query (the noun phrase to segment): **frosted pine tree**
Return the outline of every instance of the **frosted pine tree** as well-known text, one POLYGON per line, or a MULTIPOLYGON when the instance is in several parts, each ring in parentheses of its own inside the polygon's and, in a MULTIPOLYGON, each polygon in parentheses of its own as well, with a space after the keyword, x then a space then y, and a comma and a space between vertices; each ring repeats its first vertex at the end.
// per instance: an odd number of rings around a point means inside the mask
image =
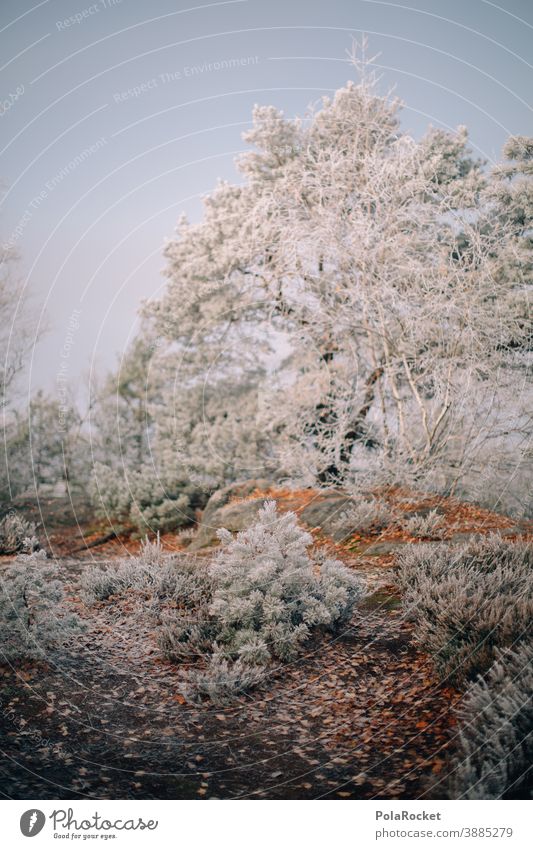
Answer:
MULTIPOLYGON (((453 133, 431 128, 420 141, 400 130, 400 102, 379 93, 377 81, 363 67, 360 84, 350 82, 302 121, 288 119, 273 107, 256 107, 246 141, 256 148, 238 160, 243 185, 220 184, 206 200, 204 220, 194 225, 181 220, 176 237, 166 247, 168 286, 162 298, 144 309, 163 343, 157 356, 173 363, 173 388, 180 444, 208 446, 194 453, 194 474, 220 480, 220 474, 252 476, 267 472, 311 484, 376 480, 422 483, 451 491, 494 450, 494 439, 525 426, 508 401, 517 382, 525 379, 517 348, 503 350, 501 338, 527 337, 509 295, 509 277, 494 271, 510 252, 524 275, 529 261, 525 252, 516 248, 516 223, 493 198, 493 177, 471 153, 465 128, 453 133), (198 423, 187 431, 188 403, 198 423)), ((154 416, 168 414, 168 402, 154 416)))
POLYGON ((349 617, 355 603, 363 594, 363 582, 338 561, 327 559, 318 564, 312 560, 308 550, 313 538, 298 525, 294 513, 277 514, 275 501, 266 502, 253 525, 233 538, 228 531, 220 531, 220 539, 224 546, 212 566, 215 586, 209 612, 217 622, 216 640, 228 657, 238 657, 251 663, 267 663, 273 656, 285 660, 292 659, 314 626, 336 627, 349 617))

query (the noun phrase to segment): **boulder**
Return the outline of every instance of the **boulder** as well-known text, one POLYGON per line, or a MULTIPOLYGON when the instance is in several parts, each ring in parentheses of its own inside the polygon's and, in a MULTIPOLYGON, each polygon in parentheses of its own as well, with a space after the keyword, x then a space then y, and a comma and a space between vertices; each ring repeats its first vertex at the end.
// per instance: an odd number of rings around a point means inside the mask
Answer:
POLYGON ((343 511, 350 508, 354 502, 348 495, 333 491, 318 494, 317 498, 305 507, 301 512, 299 516, 300 520, 309 527, 319 527, 327 534, 332 535, 334 532, 334 524, 340 517, 343 511))
POLYGON ((244 530, 252 524, 265 501, 265 496, 253 498, 248 497, 255 491, 268 489, 273 483, 265 479, 251 479, 243 482, 239 482, 229 485, 214 493, 209 500, 203 513, 196 535, 187 550, 196 551, 217 542, 217 530, 224 528, 233 532, 244 530))

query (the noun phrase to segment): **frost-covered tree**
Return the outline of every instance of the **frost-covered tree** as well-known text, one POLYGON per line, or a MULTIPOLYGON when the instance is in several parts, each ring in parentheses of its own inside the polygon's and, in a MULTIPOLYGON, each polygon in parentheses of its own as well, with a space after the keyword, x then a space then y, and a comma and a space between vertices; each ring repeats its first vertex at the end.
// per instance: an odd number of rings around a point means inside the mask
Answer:
POLYGON ((32 316, 27 295, 17 272, 17 255, 13 248, 0 244, 0 367, 1 397, 0 406, 4 408, 13 402, 13 391, 16 378, 23 367, 26 353, 34 340, 32 333, 32 316))
MULTIPOLYGON (((17 380, 24 366, 26 356, 36 336, 31 308, 26 291, 18 273, 16 251, 8 245, 0 244, 0 403, 3 448, 0 463, 0 501, 6 503, 20 490, 18 484, 21 477, 18 449, 24 439, 21 428, 21 413, 17 406, 17 380)), ((22 489, 27 481, 27 465, 24 458, 22 476, 24 480, 22 489)))
MULTIPOLYGON (((100 385, 92 384, 88 434, 91 445, 93 468, 90 492, 98 514, 108 519, 135 525, 142 534, 177 528, 190 522, 197 507, 205 506, 205 493, 192 479, 191 470, 184 462, 179 449, 179 439, 166 405, 171 377, 161 363, 154 367, 153 358, 157 345, 147 329, 146 334, 140 334, 123 356, 117 369, 108 375, 100 385)), ((182 398, 181 403, 187 412, 179 432, 182 442, 191 436, 190 420, 195 417, 196 405, 182 398)))
POLYGON ((45 489, 49 491, 59 488, 64 492, 86 486, 89 478, 89 462, 86 438, 83 428, 83 416, 74 401, 49 395, 40 390, 31 399, 27 409, 13 409, 10 414, 10 423, 5 434, 5 452, 7 460, 7 472, 2 494, 6 501, 22 493, 37 493, 45 489))
POLYGON ((206 200, 204 221, 194 225, 180 220, 177 236, 166 247, 168 286, 162 299, 144 308, 157 334, 168 343, 160 347, 156 357, 173 370, 164 411, 176 427, 174 445, 184 445, 196 474, 219 476, 224 465, 252 475, 264 470, 310 482, 348 482, 371 472, 374 479, 410 479, 453 490, 496 432, 528 426, 524 416, 505 403, 519 380, 525 382, 530 329, 527 295, 530 208, 519 199, 530 195, 528 159, 516 157, 516 141, 506 148, 515 158, 511 171, 488 173, 470 152, 464 127, 453 133, 432 128, 418 141, 399 128, 400 103, 378 93, 376 80, 366 73, 359 84, 349 83, 304 121, 287 119, 273 107, 256 107, 252 129, 244 137, 255 149, 239 158, 242 185, 221 184, 206 200), (196 443, 182 423, 194 408, 201 438, 196 443), (511 274, 512 263, 520 267, 520 275, 511 274))

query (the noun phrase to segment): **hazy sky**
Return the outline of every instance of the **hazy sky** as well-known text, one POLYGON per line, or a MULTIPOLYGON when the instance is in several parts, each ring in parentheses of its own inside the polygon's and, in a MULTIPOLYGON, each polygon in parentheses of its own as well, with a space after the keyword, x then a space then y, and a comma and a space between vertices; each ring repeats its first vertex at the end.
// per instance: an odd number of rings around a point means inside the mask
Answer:
POLYGON ((419 136, 428 123, 450 128, 467 124, 473 146, 490 161, 497 158, 507 134, 533 134, 533 3, 529 0, 416 0, 380 2, 373 0, 252 0, 204 3, 193 0, 41 0, 0 0, 0 178, 6 187, 0 221, 0 242, 14 244, 21 255, 21 271, 47 316, 49 331, 34 351, 28 386, 53 388, 59 368, 66 365, 74 381, 90 366, 109 367, 134 331, 139 300, 155 295, 164 284, 161 248, 183 210, 194 220, 201 215, 201 198, 219 178, 236 179, 232 158, 244 147, 240 134, 249 126, 253 103, 274 104, 290 116, 304 113, 308 105, 344 84, 352 76, 346 55, 352 37, 367 32, 372 53, 378 53, 384 89, 393 85, 405 104, 403 126, 419 136), (79 320, 68 322, 74 310, 79 320))

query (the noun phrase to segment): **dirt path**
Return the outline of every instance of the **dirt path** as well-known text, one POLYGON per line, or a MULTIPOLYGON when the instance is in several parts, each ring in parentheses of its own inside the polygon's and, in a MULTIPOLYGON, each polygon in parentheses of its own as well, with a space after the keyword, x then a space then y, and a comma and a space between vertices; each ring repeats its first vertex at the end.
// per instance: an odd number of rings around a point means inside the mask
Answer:
MULTIPOLYGON (((57 654, 48 668, 28 665, 3 672, 0 712, 3 756, 0 765, 0 793, 11 798, 417 798, 429 792, 434 799, 444 795, 446 752, 453 734, 452 708, 459 695, 438 684, 429 659, 414 648, 411 625, 403 619, 393 583, 394 540, 389 540, 389 550, 370 556, 368 545, 356 539, 342 548, 343 560, 366 577, 371 593, 344 634, 317 636, 297 662, 278 668, 263 686, 225 707, 188 704, 178 692, 179 669, 160 659, 150 623, 139 624, 124 606, 103 604, 84 614, 89 629, 65 652, 57 654)), ((83 561, 63 561, 73 604, 77 604, 76 579, 83 561)), ((339 553, 340 547, 322 539, 339 553)))
POLYGON ((158 659, 153 633, 140 633, 128 617, 118 618, 111 609, 102 609, 73 653, 56 656, 56 669, 42 670, 30 667, 3 680, 2 719, 5 756, 0 767, 0 787, 7 796, 43 798, 99 797, 210 798, 416 797, 423 792, 429 778, 442 768, 450 716, 451 694, 438 687, 429 663, 410 644, 410 626, 403 622, 394 598, 384 588, 364 605, 350 629, 335 639, 323 635, 312 642, 298 662, 280 667, 265 686, 225 707, 187 705, 177 693, 178 673, 174 667, 158 659))

